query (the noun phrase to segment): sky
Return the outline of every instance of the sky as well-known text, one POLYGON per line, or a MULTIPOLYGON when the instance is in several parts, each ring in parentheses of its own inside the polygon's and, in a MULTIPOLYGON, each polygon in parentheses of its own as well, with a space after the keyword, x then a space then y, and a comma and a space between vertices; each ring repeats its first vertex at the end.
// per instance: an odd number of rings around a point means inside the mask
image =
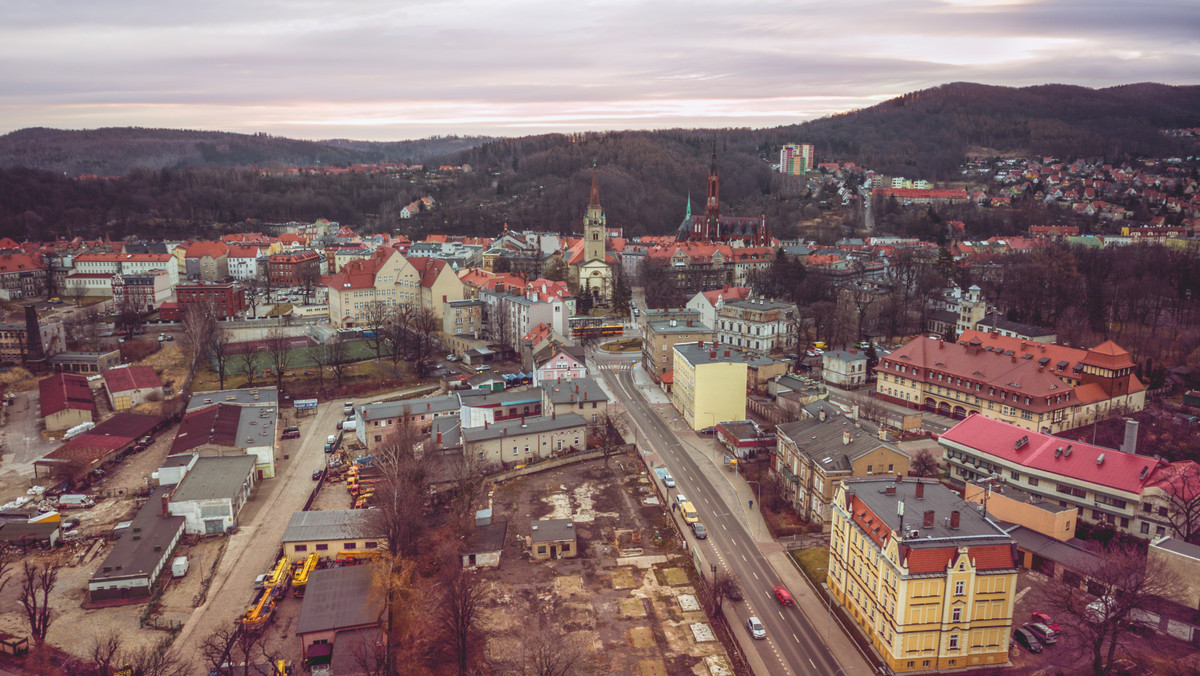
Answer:
POLYGON ((1200 0, 729 0, 647 1, 625 0, 206 0, 188 3, 159 0, 0 0, 0 133, 33 126, 74 129, 119 126, 161 127, 265 133, 296 138, 397 140, 449 134, 511 136, 548 132, 685 127, 773 127, 864 107, 905 93, 959 80, 1017 87, 1052 82, 1101 87, 1138 82, 1200 84, 1200 0))

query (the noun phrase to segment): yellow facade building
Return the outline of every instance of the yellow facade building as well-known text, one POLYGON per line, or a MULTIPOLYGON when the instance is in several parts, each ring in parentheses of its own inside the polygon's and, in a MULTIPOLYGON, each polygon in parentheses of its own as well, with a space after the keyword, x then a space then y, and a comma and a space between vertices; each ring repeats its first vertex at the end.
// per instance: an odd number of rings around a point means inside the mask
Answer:
POLYGON ((725 421, 746 419, 748 361, 753 358, 742 351, 713 343, 678 343, 673 347, 674 383, 672 391, 672 402, 681 418, 695 431, 725 421))
POLYGON ((843 480, 834 499, 828 580, 832 594, 895 673, 912 673, 1007 664, 1017 578, 1016 549, 1012 539, 972 506, 965 506, 957 494, 933 480, 898 481, 899 476, 843 480))

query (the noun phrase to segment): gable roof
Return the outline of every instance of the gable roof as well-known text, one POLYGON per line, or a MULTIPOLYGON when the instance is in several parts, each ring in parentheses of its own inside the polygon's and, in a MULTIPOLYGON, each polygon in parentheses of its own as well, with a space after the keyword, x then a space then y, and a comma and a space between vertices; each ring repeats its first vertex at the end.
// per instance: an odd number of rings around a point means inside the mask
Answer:
POLYGON ((75 374, 62 373, 44 379, 39 382, 39 388, 41 412, 43 418, 67 410, 82 410, 94 413, 96 409, 87 378, 81 375, 75 374))
POLYGON ((185 258, 200 258, 206 256, 217 258, 228 255, 229 248, 226 243, 218 241, 199 241, 191 244, 187 247, 185 254, 185 258))
POLYGON ((158 375, 152 367, 144 365, 130 365, 109 369, 103 372, 104 383, 109 392, 114 394, 137 389, 152 388, 162 388, 162 383, 158 375))

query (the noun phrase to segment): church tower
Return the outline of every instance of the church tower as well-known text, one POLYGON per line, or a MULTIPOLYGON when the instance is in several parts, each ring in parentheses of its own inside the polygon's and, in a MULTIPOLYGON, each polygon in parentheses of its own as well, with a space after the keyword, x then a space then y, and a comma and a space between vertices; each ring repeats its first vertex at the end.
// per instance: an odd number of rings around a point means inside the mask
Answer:
POLYGON ((710 241, 721 239, 720 224, 719 193, 719 171, 717 167, 716 152, 716 146, 714 142, 707 182, 707 192, 705 209, 704 230, 702 239, 710 241))
POLYGON ((584 238, 584 261, 598 260, 603 262, 606 257, 606 245, 607 235, 605 215, 600 204, 596 171, 594 167, 590 199, 583 222, 584 238))

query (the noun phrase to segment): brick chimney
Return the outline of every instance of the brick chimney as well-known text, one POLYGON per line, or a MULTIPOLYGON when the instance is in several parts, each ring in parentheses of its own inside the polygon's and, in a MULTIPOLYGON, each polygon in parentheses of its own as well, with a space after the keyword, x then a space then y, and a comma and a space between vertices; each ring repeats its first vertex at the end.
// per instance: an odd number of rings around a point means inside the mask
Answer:
POLYGON ((170 494, 166 493, 162 495, 161 502, 162 516, 166 517, 170 516, 169 509, 169 502, 170 494))
POLYGON ((924 495, 924 485, 918 478, 915 488, 915 495, 916 499, 923 499, 924 495))
POLYGON ((950 528, 956 530, 960 527, 960 513, 957 509, 951 512, 950 521, 950 528))
POLYGON ((923 514, 922 528, 932 528, 935 522, 935 510, 926 510, 923 514))
POLYGON ((850 431, 847 429, 843 430, 843 434, 842 441, 843 445, 848 445, 852 439, 850 431))

